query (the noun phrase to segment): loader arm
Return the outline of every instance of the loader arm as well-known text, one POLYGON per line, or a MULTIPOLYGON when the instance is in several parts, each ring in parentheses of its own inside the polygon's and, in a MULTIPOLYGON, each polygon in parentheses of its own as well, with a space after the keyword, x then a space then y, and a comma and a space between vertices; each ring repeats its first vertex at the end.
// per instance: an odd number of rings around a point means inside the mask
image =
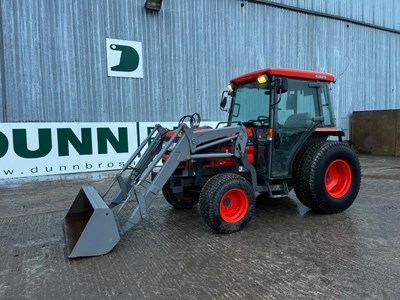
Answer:
POLYGON ((154 129, 127 161, 122 169, 102 196, 91 186, 83 186, 78 194, 65 218, 65 232, 68 248, 68 257, 95 256, 105 254, 112 250, 123 234, 145 217, 157 195, 174 172, 181 161, 214 158, 235 158, 241 160, 244 166, 251 174, 253 186, 256 187, 256 172, 254 168, 248 161, 245 152, 248 138, 246 128, 241 125, 213 129, 195 130, 182 123, 168 141, 165 136, 168 130, 157 124, 154 129), (207 152, 212 147, 229 141, 233 143, 232 151, 223 153, 207 152), (168 158, 161 167, 157 166, 166 152, 169 152, 168 158), (131 166, 138 157, 139 159, 135 166, 131 166), (150 176, 152 172, 156 173, 154 179, 150 176), (113 221, 111 225, 103 225, 110 223, 110 217, 113 221), (96 239, 91 238, 96 234, 96 239), (145 151, 145 145, 149 145, 145 151), (153 171, 158 168, 157 172, 153 171))

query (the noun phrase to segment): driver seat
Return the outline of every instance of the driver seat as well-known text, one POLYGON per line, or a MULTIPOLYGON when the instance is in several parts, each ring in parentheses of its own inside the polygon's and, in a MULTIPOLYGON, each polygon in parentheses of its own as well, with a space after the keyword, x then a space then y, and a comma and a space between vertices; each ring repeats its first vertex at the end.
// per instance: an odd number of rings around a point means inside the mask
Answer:
POLYGON ((285 122, 284 127, 287 128, 310 128, 312 124, 312 117, 310 113, 306 112, 304 113, 302 113, 294 114, 288 117, 285 122))

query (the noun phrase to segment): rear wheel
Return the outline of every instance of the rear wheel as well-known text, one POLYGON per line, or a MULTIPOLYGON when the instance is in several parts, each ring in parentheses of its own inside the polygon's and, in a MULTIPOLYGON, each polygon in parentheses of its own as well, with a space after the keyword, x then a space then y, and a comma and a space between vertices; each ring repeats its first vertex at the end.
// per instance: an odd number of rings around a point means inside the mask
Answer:
POLYGON ((295 191, 298 198, 301 202, 312 210, 324 213, 337 213, 345 210, 353 203, 359 191, 361 178, 361 173, 359 161, 356 155, 350 147, 344 143, 334 142, 325 142, 312 145, 304 154, 298 166, 297 173, 295 180, 295 191))
POLYGON ((292 177, 288 182, 290 186, 294 187, 295 183, 295 179, 297 176, 298 169, 299 165, 302 160, 305 153, 310 148, 316 145, 317 144, 321 144, 326 143, 326 137, 313 135, 309 138, 305 144, 299 151, 296 156, 293 162, 292 169, 292 177))
POLYGON ((190 191, 186 189, 184 189, 182 193, 173 193, 172 190, 168 187, 164 186, 162 189, 163 194, 165 198, 170 204, 176 208, 181 209, 185 209, 194 207, 199 201, 199 192, 194 191, 190 191))
POLYGON ((253 189, 249 182, 239 175, 230 173, 216 175, 209 179, 203 188, 200 194, 200 209, 201 215, 206 224, 216 231, 223 233, 231 233, 241 230, 250 220, 255 208, 255 197, 253 189))

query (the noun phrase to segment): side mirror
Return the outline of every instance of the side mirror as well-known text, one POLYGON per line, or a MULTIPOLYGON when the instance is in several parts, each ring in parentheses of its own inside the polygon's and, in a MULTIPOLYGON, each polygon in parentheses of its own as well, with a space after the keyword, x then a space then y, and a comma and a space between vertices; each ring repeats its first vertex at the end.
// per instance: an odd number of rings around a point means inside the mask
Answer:
POLYGON ((287 92, 288 90, 288 82, 287 78, 280 78, 280 77, 275 80, 275 85, 276 93, 278 94, 282 94, 287 92))
POLYGON ((222 111, 226 111, 225 106, 226 108, 227 101, 227 97, 225 97, 227 96, 223 97, 220 103, 220 108, 222 111))
POLYGON ((222 92, 220 104, 220 110, 223 111, 228 111, 227 107, 226 109, 227 103, 227 95, 232 96, 229 91, 226 90, 222 92))

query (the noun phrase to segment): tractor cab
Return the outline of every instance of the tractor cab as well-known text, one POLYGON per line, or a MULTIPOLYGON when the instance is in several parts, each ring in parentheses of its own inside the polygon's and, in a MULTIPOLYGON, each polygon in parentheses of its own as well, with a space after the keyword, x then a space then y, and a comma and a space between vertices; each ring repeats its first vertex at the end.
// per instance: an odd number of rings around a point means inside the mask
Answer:
MULTIPOLYGON (((251 73, 232 79, 228 87, 231 98, 230 106, 227 110, 229 114, 229 124, 241 123, 252 130, 255 146, 255 166, 259 177, 266 180, 285 179, 292 177, 292 164, 297 154, 313 134, 315 138, 326 139, 327 135, 315 134, 323 128, 331 128, 335 135, 340 135, 335 127, 332 105, 330 101, 329 85, 334 81, 334 76, 328 73, 283 69, 270 68, 251 73)), ((227 102, 223 99, 222 104, 227 102)))

